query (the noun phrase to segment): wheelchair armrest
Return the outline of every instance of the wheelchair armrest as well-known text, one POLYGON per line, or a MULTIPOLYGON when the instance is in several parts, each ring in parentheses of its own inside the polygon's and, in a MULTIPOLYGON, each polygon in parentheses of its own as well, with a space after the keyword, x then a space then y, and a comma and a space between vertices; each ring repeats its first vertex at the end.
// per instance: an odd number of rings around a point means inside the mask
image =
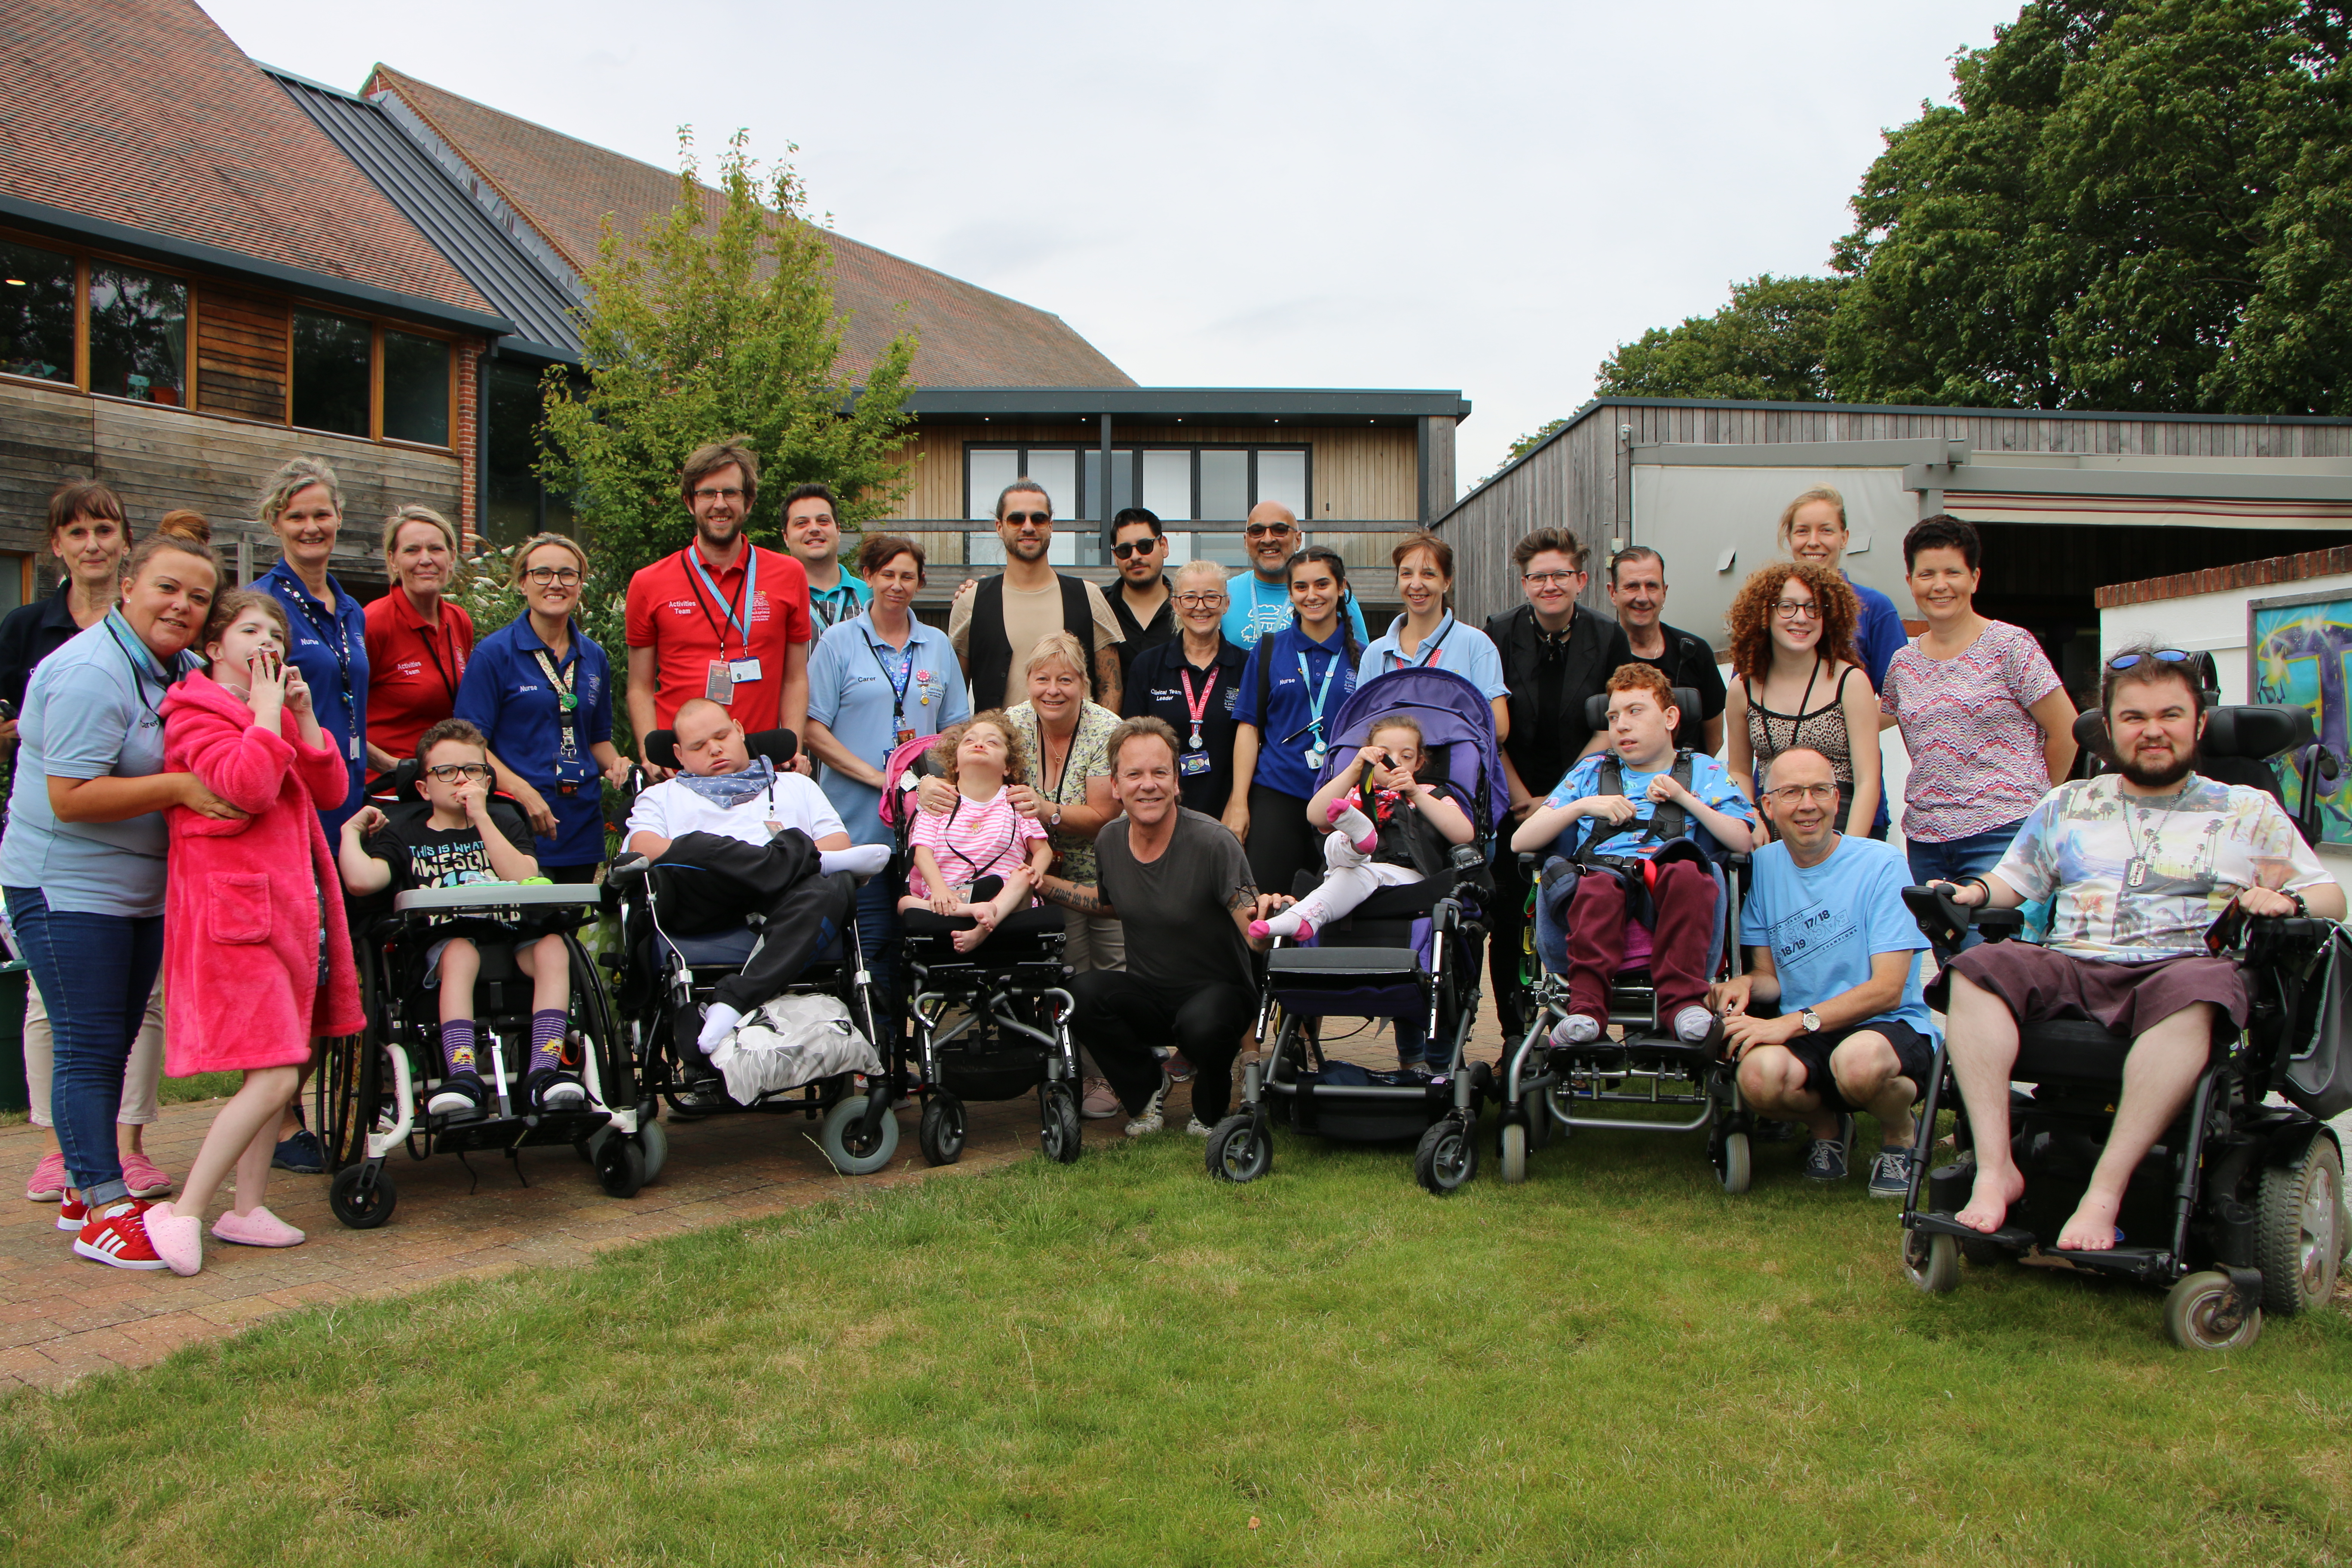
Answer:
POLYGON ((1518 851, 1517 855, 1517 862, 1522 881, 1533 884, 1540 872, 1543 857, 1539 851, 1518 851))
POLYGON ((1990 942, 2017 938, 2023 929, 2024 916, 2021 909, 1971 908, 1958 904, 1944 887, 1915 886, 1905 888, 1902 897, 1922 930, 1937 950, 1955 950, 1972 929, 1990 942))

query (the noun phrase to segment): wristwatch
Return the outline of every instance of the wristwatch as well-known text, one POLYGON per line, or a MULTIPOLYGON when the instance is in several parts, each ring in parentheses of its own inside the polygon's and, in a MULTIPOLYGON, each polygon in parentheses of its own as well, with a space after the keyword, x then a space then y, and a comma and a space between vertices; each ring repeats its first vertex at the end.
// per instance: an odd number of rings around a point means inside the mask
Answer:
POLYGON ((1061 825, 1062 814, 1057 805, 1047 818, 1047 825, 1050 830, 1057 830, 1061 825))
POLYGON ((1800 1016, 1804 1030, 1809 1034, 1818 1032, 1822 1026, 1821 1020, 1816 1011, 1809 1006, 1801 1010, 1800 1016))
POLYGON ((2303 894, 2296 890, 2290 890, 2289 895, 2294 903, 2298 916, 2307 916, 2308 912, 2307 903, 2303 894))

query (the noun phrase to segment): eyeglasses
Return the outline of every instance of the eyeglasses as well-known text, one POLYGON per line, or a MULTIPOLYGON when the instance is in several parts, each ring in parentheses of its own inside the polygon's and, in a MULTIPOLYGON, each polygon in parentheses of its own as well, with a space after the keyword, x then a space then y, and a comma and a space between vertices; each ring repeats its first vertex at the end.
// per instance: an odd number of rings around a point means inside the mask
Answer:
POLYGON ((1115 558, 1124 561, 1138 553, 1148 555, 1153 552, 1162 542, 1157 539, 1122 542, 1114 546, 1112 552, 1115 558))
POLYGON ((1774 610, 1780 619, 1819 619, 1822 616, 1821 606, 1816 603, 1784 600, 1775 602, 1774 610))
POLYGON ((2132 668, 2147 658, 2159 663, 2173 664, 2192 662, 2195 655, 2182 650, 2167 648, 2155 650, 2149 654, 2129 653, 2120 655, 2107 662, 2106 668, 2118 671, 2132 668))
POLYGON ((1793 805, 1805 801, 1834 805, 1839 795, 1839 786, 1833 783, 1776 787, 1766 792, 1768 797, 1786 805, 1793 805))
POLYGON ((523 575, 526 580, 539 586, 553 585, 574 586, 582 580, 581 571, 571 567, 534 567, 524 572, 523 575))
POLYGON ((1222 592, 1210 593, 1193 592, 1175 595, 1175 602, 1181 609, 1197 609, 1219 607, 1228 603, 1228 595, 1222 592))
POLYGON ((1580 571, 1549 571, 1523 574, 1522 583, 1546 587, 1570 584, 1584 575, 1580 571))
POLYGON ((1251 539, 1287 536, 1292 531, 1291 525, 1285 523, 1270 523, 1266 524, 1246 524, 1244 531, 1245 536, 1251 539))
POLYGON ((1005 523, 1020 526, 1033 523, 1041 526, 1049 526, 1053 519, 1048 511, 1017 511, 1006 513, 1001 521, 1005 523))
POLYGON ((433 778, 443 783, 488 780, 493 772, 487 763, 465 763, 433 765, 426 770, 433 778))
POLYGON ((719 489, 705 488, 697 489, 692 492, 693 499, 701 502, 723 501, 730 504, 739 502, 743 499, 744 491, 740 489, 719 489))

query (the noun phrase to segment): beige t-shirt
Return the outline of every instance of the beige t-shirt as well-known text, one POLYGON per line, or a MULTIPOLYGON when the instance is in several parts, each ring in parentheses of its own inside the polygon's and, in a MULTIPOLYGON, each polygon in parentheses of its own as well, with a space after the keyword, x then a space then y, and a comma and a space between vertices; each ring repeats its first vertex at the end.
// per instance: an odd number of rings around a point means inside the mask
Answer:
MULTIPOLYGON (((1029 699, 1025 667, 1033 647, 1045 637, 1064 629, 1059 584, 1056 579, 1037 591, 1019 591, 1005 584, 1002 593, 1003 624, 1012 656, 1005 689, 1002 694, 971 693, 975 710, 996 706, 1009 709, 1029 699)), ((1094 646, 1097 651, 1125 640, 1108 601, 1098 585, 1087 581, 1085 590, 1095 626, 1094 646)), ((953 603, 948 631, 954 649, 968 669, 971 663, 968 644, 975 595, 967 595, 953 603)), ((1094 688, 1094 670, 1087 670, 1089 698, 1100 699, 1094 688)))

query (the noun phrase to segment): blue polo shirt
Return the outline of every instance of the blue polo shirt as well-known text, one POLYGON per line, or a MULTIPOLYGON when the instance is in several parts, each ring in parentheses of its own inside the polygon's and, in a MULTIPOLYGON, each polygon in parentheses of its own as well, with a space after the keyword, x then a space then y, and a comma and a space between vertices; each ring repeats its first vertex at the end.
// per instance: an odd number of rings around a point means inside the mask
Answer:
POLYGON ((1469 680, 1490 700, 1509 695, 1498 651, 1485 633, 1460 624, 1449 610, 1431 636, 1423 640, 1411 658, 1402 654, 1400 641, 1405 618, 1399 616, 1384 635, 1365 650, 1356 673, 1359 685, 1402 668, 1441 668, 1469 680))
MULTIPOLYGON (((948 634, 917 620, 905 647, 894 647, 874 626, 869 613, 841 622, 824 633, 809 660, 809 719, 824 725, 843 746, 879 769, 896 747, 898 725, 929 736, 971 716, 966 687, 948 634)), ((820 770, 819 784, 856 844, 892 842, 878 816, 880 791, 827 767, 820 770)))
POLYGON ((557 819, 556 835, 539 839, 535 855, 543 868, 595 865, 604 858, 605 846, 600 765, 590 748, 613 739, 613 702, 611 660, 598 644, 583 636, 576 619, 569 623, 570 646, 563 659, 556 661, 525 614, 478 643, 460 684, 453 714, 482 730, 499 760, 540 793, 557 819), (544 654, 576 698, 572 749, 563 750, 561 696, 539 661, 544 654))
POLYGON ((1901 616, 1891 598, 1876 589, 1857 583, 1842 572, 1861 605, 1861 624, 1856 632, 1856 652, 1875 689, 1883 689, 1891 660, 1909 640, 1901 616))
POLYGON ((1344 627, 1336 626, 1328 641, 1311 640, 1294 622, 1274 634, 1266 681, 1268 712, 1260 714, 1258 648, 1253 644, 1243 671, 1234 716, 1237 722, 1255 725, 1260 730, 1260 749, 1253 783, 1306 800, 1315 794, 1317 771, 1307 763, 1306 752, 1317 743, 1316 716, 1319 707, 1321 738, 1327 748, 1336 731, 1339 713, 1357 686, 1357 675, 1346 658, 1344 627))
POLYGON ((812 586, 809 594, 812 623, 820 638, 832 627, 860 614, 873 600, 870 588, 845 567, 835 586, 828 590, 819 590, 812 586))
POLYGON ((310 688, 314 713, 322 731, 346 760, 350 779, 343 805, 320 814, 331 844, 344 823, 365 804, 363 783, 366 702, 370 681, 363 606, 331 574, 327 581, 337 603, 331 615, 282 558, 253 584, 281 601, 293 639, 289 657, 310 688))
MULTIPOLYGON (((1227 586, 1231 602, 1222 623, 1223 636, 1238 646, 1253 649, 1261 637, 1291 624, 1295 615, 1286 583, 1267 584, 1253 571, 1244 571, 1230 578, 1227 586)), ((1370 640, 1363 616, 1351 591, 1345 600, 1344 615, 1360 647, 1370 640)))

